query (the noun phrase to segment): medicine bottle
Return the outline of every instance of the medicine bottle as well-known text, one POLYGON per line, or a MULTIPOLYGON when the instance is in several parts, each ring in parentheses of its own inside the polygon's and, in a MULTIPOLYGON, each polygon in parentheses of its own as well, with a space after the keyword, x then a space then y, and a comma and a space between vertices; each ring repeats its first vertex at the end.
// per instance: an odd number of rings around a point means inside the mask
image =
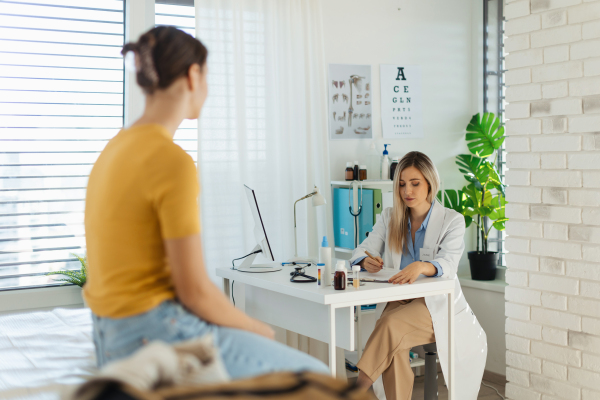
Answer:
POLYGON ((360 165, 359 170, 359 179, 357 180, 362 181, 367 180, 367 169, 366 165, 360 165))
POLYGON ((353 166, 351 162, 347 162, 346 166, 345 175, 345 179, 346 181, 350 181, 354 180, 354 171, 353 166))
POLYGON ((358 161, 354 161, 354 180, 359 180, 359 166, 358 161))
POLYGON ((336 270, 334 277, 334 289, 337 290, 345 290, 346 288, 346 273, 344 272, 345 268, 345 262, 342 260, 337 261, 336 270))
POLYGON ((360 278, 359 276, 361 268, 360 265, 357 264, 352 266, 353 276, 353 287, 356 289, 358 289, 360 285, 360 278))

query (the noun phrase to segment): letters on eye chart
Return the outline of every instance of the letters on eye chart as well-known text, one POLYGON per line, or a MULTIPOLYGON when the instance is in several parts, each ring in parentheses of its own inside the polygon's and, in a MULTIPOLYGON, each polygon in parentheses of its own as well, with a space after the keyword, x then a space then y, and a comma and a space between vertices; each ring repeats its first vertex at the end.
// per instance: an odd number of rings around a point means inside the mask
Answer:
POLYGON ((380 65, 381 98, 382 128, 384 138, 423 138, 422 121, 421 86, 421 70, 419 66, 380 65))

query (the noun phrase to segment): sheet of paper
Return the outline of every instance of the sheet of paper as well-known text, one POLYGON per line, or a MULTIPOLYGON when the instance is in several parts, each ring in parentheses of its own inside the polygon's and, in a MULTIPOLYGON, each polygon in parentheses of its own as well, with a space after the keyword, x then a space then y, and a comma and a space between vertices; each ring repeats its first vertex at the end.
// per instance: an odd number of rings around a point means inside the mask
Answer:
POLYGON ((383 268, 382 270, 376 273, 362 272, 361 273, 361 278, 375 279, 380 280, 387 280, 394 275, 399 272, 399 270, 388 268, 383 268))

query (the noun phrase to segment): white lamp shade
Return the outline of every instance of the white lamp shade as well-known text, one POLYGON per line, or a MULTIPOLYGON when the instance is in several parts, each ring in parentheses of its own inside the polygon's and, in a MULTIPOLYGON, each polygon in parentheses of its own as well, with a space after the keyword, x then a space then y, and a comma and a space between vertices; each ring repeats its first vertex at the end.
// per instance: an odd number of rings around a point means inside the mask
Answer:
POLYGON ((326 204, 326 200, 319 191, 319 190, 315 185, 315 192, 316 192, 312 197, 312 205, 313 207, 325 205, 326 204))

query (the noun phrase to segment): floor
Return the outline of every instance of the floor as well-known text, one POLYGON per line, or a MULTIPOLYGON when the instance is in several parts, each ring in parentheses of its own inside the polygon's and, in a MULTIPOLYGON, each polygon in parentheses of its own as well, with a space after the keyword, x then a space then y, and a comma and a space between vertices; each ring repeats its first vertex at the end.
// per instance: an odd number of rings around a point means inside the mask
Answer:
MULTIPOLYGON (((415 377, 415 382, 413 390, 412 400, 424 400, 424 377, 415 377)), ((503 397, 499 397, 495 390, 486 386, 482 385, 479 393, 478 400, 502 400, 503 397)), ((445 387, 442 373, 438 373, 438 400, 448 400, 448 393, 446 387, 445 387)), ((502 396, 505 396, 505 389, 504 385, 499 385, 499 384, 484 380, 483 382, 497 389, 502 396)), ((353 379, 349 379, 348 382, 351 383, 355 378, 353 379)))
MULTIPOLYGON (((503 398, 498 395, 494 389, 482 385, 479 393, 478 400, 500 400, 503 398)), ((423 400, 424 396, 424 377, 416 377, 413 391, 412 400, 423 400)), ((438 373, 438 400, 447 400, 448 398, 447 390, 444 384, 444 380, 442 374, 438 373)), ((505 386, 483 380, 483 382, 496 388, 503 397, 505 393, 505 386)))

